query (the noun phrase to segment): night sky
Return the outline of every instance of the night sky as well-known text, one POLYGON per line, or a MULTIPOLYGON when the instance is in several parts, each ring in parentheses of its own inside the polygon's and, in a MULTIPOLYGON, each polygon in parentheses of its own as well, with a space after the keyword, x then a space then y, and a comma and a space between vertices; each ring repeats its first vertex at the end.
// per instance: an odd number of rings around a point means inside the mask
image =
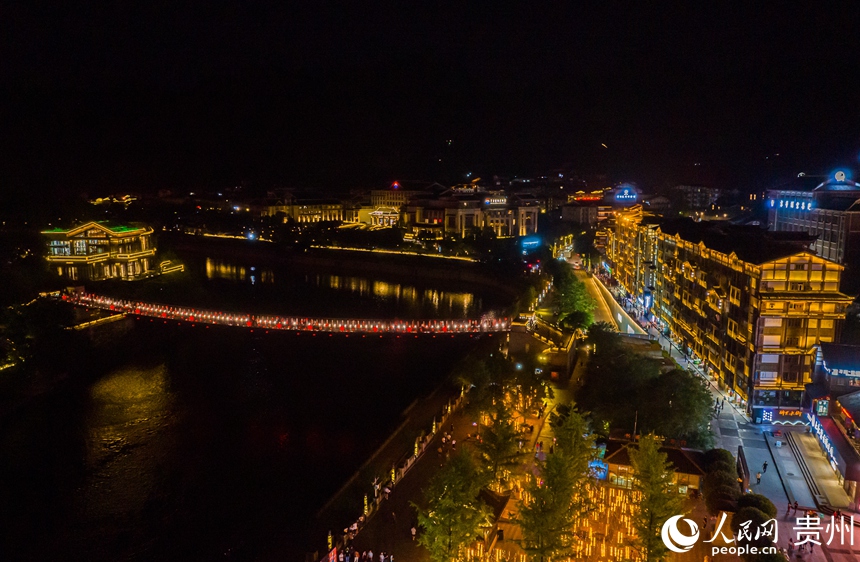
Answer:
POLYGON ((5 193, 62 192, 216 188, 244 183, 258 190, 275 185, 335 189, 378 187, 398 178, 455 182, 466 173, 532 175, 560 168, 653 186, 674 181, 753 189, 799 172, 826 172, 839 165, 860 168, 860 76, 858 72, 860 3, 845 2, 843 7, 743 8, 719 1, 708 8, 620 4, 613 10, 548 8, 541 3, 452 3, 306 2, 241 3, 119 2, 105 8, 30 1, 4 7, 0 16, 0 131, 0 188, 5 193))

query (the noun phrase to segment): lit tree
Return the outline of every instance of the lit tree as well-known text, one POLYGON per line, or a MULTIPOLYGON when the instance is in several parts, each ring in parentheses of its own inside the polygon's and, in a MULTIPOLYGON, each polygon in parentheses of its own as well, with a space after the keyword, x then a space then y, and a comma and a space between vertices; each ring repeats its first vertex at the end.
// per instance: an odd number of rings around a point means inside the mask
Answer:
POLYGON ((489 412, 490 423, 481 427, 482 440, 477 446, 479 453, 489 470, 494 484, 498 479, 498 474, 501 467, 515 457, 518 449, 517 444, 520 437, 514 423, 511 411, 505 405, 500 400, 489 412))
POLYGON ((485 482, 470 453, 461 450, 431 479, 425 491, 426 510, 414 505, 418 512, 418 519, 422 532, 418 543, 427 548, 433 561, 448 562, 459 557, 461 549, 481 537, 481 527, 489 525, 490 510, 477 495, 485 482))
POLYGON ((540 476, 529 483, 526 490, 529 500, 521 507, 519 522, 523 532, 522 547, 533 561, 547 562, 573 554, 576 538, 574 526, 575 520, 586 512, 590 507, 588 494, 590 485, 589 464, 595 457, 594 438, 581 414, 571 408, 564 417, 556 418, 554 423, 557 437, 556 449, 540 465, 540 476))
POLYGON ((635 513, 633 525, 637 533, 635 546, 648 562, 662 560, 666 557, 667 549, 660 536, 661 527, 669 517, 682 513, 683 499, 674 483, 674 470, 666 455, 659 451, 661 440, 651 433, 640 438, 638 448, 630 448, 630 456, 634 477, 634 490, 641 492, 641 500, 635 513))

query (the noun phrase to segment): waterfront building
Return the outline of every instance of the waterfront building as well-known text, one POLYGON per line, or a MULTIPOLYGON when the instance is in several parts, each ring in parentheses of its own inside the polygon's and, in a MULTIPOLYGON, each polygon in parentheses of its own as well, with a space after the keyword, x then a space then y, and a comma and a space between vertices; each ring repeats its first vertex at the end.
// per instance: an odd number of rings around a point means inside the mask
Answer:
POLYGON ((434 238, 449 236, 462 237, 489 229, 498 237, 524 236, 537 233, 540 210, 539 202, 528 194, 508 195, 500 191, 465 193, 450 192, 436 196, 424 196, 413 199, 405 207, 405 225, 410 230, 412 235, 434 238))
POLYGON ((684 350, 727 389, 730 395, 746 408, 756 422, 776 421, 774 416, 799 417, 805 385, 811 383, 820 344, 838 341, 846 310, 853 299, 839 291, 844 266, 814 254, 808 247, 812 238, 805 233, 769 233, 755 227, 740 227, 721 222, 697 223, 687 219, 657 222, 651 217, 643 217, 640 206, 617 213, 615 228, 608 232, 607 256, 621 286, 642 305, 645 318, 656 323, 680 342, 684 350))
POLYGON ((159 270, 154 263, 156 248, 152 240, 153 229, 144 226, 111 224, 106 222, 89 222, 69 229, 55 228, 41 232, 48 240, 48 254, 46 259, 54 270, 62 277, 70 281, 89 281, 111 279, 134 280, 152 275, 159 270))
POLYGON ((847 178, 845 172, 838 172, 829 178, 799 176, 789 183, 767 191, 768 229, 775 231, 806 232, 816 237, 810 246, 820 256, 849 267, 850 272, 849 285, 853 288, 860 288, 860 205, 860 184, 847 178))
POLYGON ((276 197, 266 200, 261 210, 261 216, 282 216, 284 222, 291 220, 298 223, 337 222, 343 221, 345 217, 344 205, 340 200, 321 198, 307 198, 299 197, 288 191, 281 191, 276 197))
POLYGON ((385 207, 398 209, 398 211, 411 200, 415 198, 443 192, 449 189, 440 184, 427 182, 400 182, 396 181, 391 184, 388 189, 376 190, 371 190, 370 195, 370 205, 375 208, 385 207))

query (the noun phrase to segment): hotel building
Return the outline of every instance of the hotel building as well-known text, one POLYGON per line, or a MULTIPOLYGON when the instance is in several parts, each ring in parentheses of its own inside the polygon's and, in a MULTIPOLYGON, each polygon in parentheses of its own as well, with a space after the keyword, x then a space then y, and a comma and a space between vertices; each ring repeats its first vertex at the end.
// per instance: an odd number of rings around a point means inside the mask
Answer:
POLYGON ((860 266, 860 184, 847 178, 845 172, 838 172, 831 178, 801 176, 788 183, 767 191, 768 227, 773 231, 806 232, 815 236, 812 247, 817 255, 844 265, 851 271, 852 290, 860 290, 860 276, 856 271, 860 266))
POLYGON ((148 227, 125 225, 114 225, 103 222, 90 222, 67 230, 58 228, 41 232, 48 238, 48 251, 47 260, 53 269, 61 276, 71 281, 91 281, 111 279, 134 280, 149 276, 155 273, 156 268, 154 262, 156 249, 151 238, 153 230, 148 227))
POLYGON ((658 222, 643 216, 640 206, 617 212, 615 228, 610 231, 606 250, 616 279, 643 307, 647 318, 655 321, 728 390, 731 396, 746 408, 756 423, 800 418, 804 386, 812 382, 820 343, 837 341, 846 310, 853 299, 839 291, 844 266, 816 255, 809 247, 812 237, 805 233, 769 233, 754 227, 740 227, 723 223, 696 223, 688 219, 658 222))

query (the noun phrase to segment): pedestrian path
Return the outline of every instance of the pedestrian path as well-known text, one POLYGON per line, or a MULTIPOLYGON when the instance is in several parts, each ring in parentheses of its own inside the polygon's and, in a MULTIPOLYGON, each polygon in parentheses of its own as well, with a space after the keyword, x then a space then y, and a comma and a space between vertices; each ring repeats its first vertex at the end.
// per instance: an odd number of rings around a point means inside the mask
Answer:
POLYGON ((844 511, 849 510, 853 507, 847 494, 839 483, 834 472, 816 439, 812 434, 804 431, 794 431, 792 435, 810 473, 811 477, 814 481, 826 506, 844 511))

